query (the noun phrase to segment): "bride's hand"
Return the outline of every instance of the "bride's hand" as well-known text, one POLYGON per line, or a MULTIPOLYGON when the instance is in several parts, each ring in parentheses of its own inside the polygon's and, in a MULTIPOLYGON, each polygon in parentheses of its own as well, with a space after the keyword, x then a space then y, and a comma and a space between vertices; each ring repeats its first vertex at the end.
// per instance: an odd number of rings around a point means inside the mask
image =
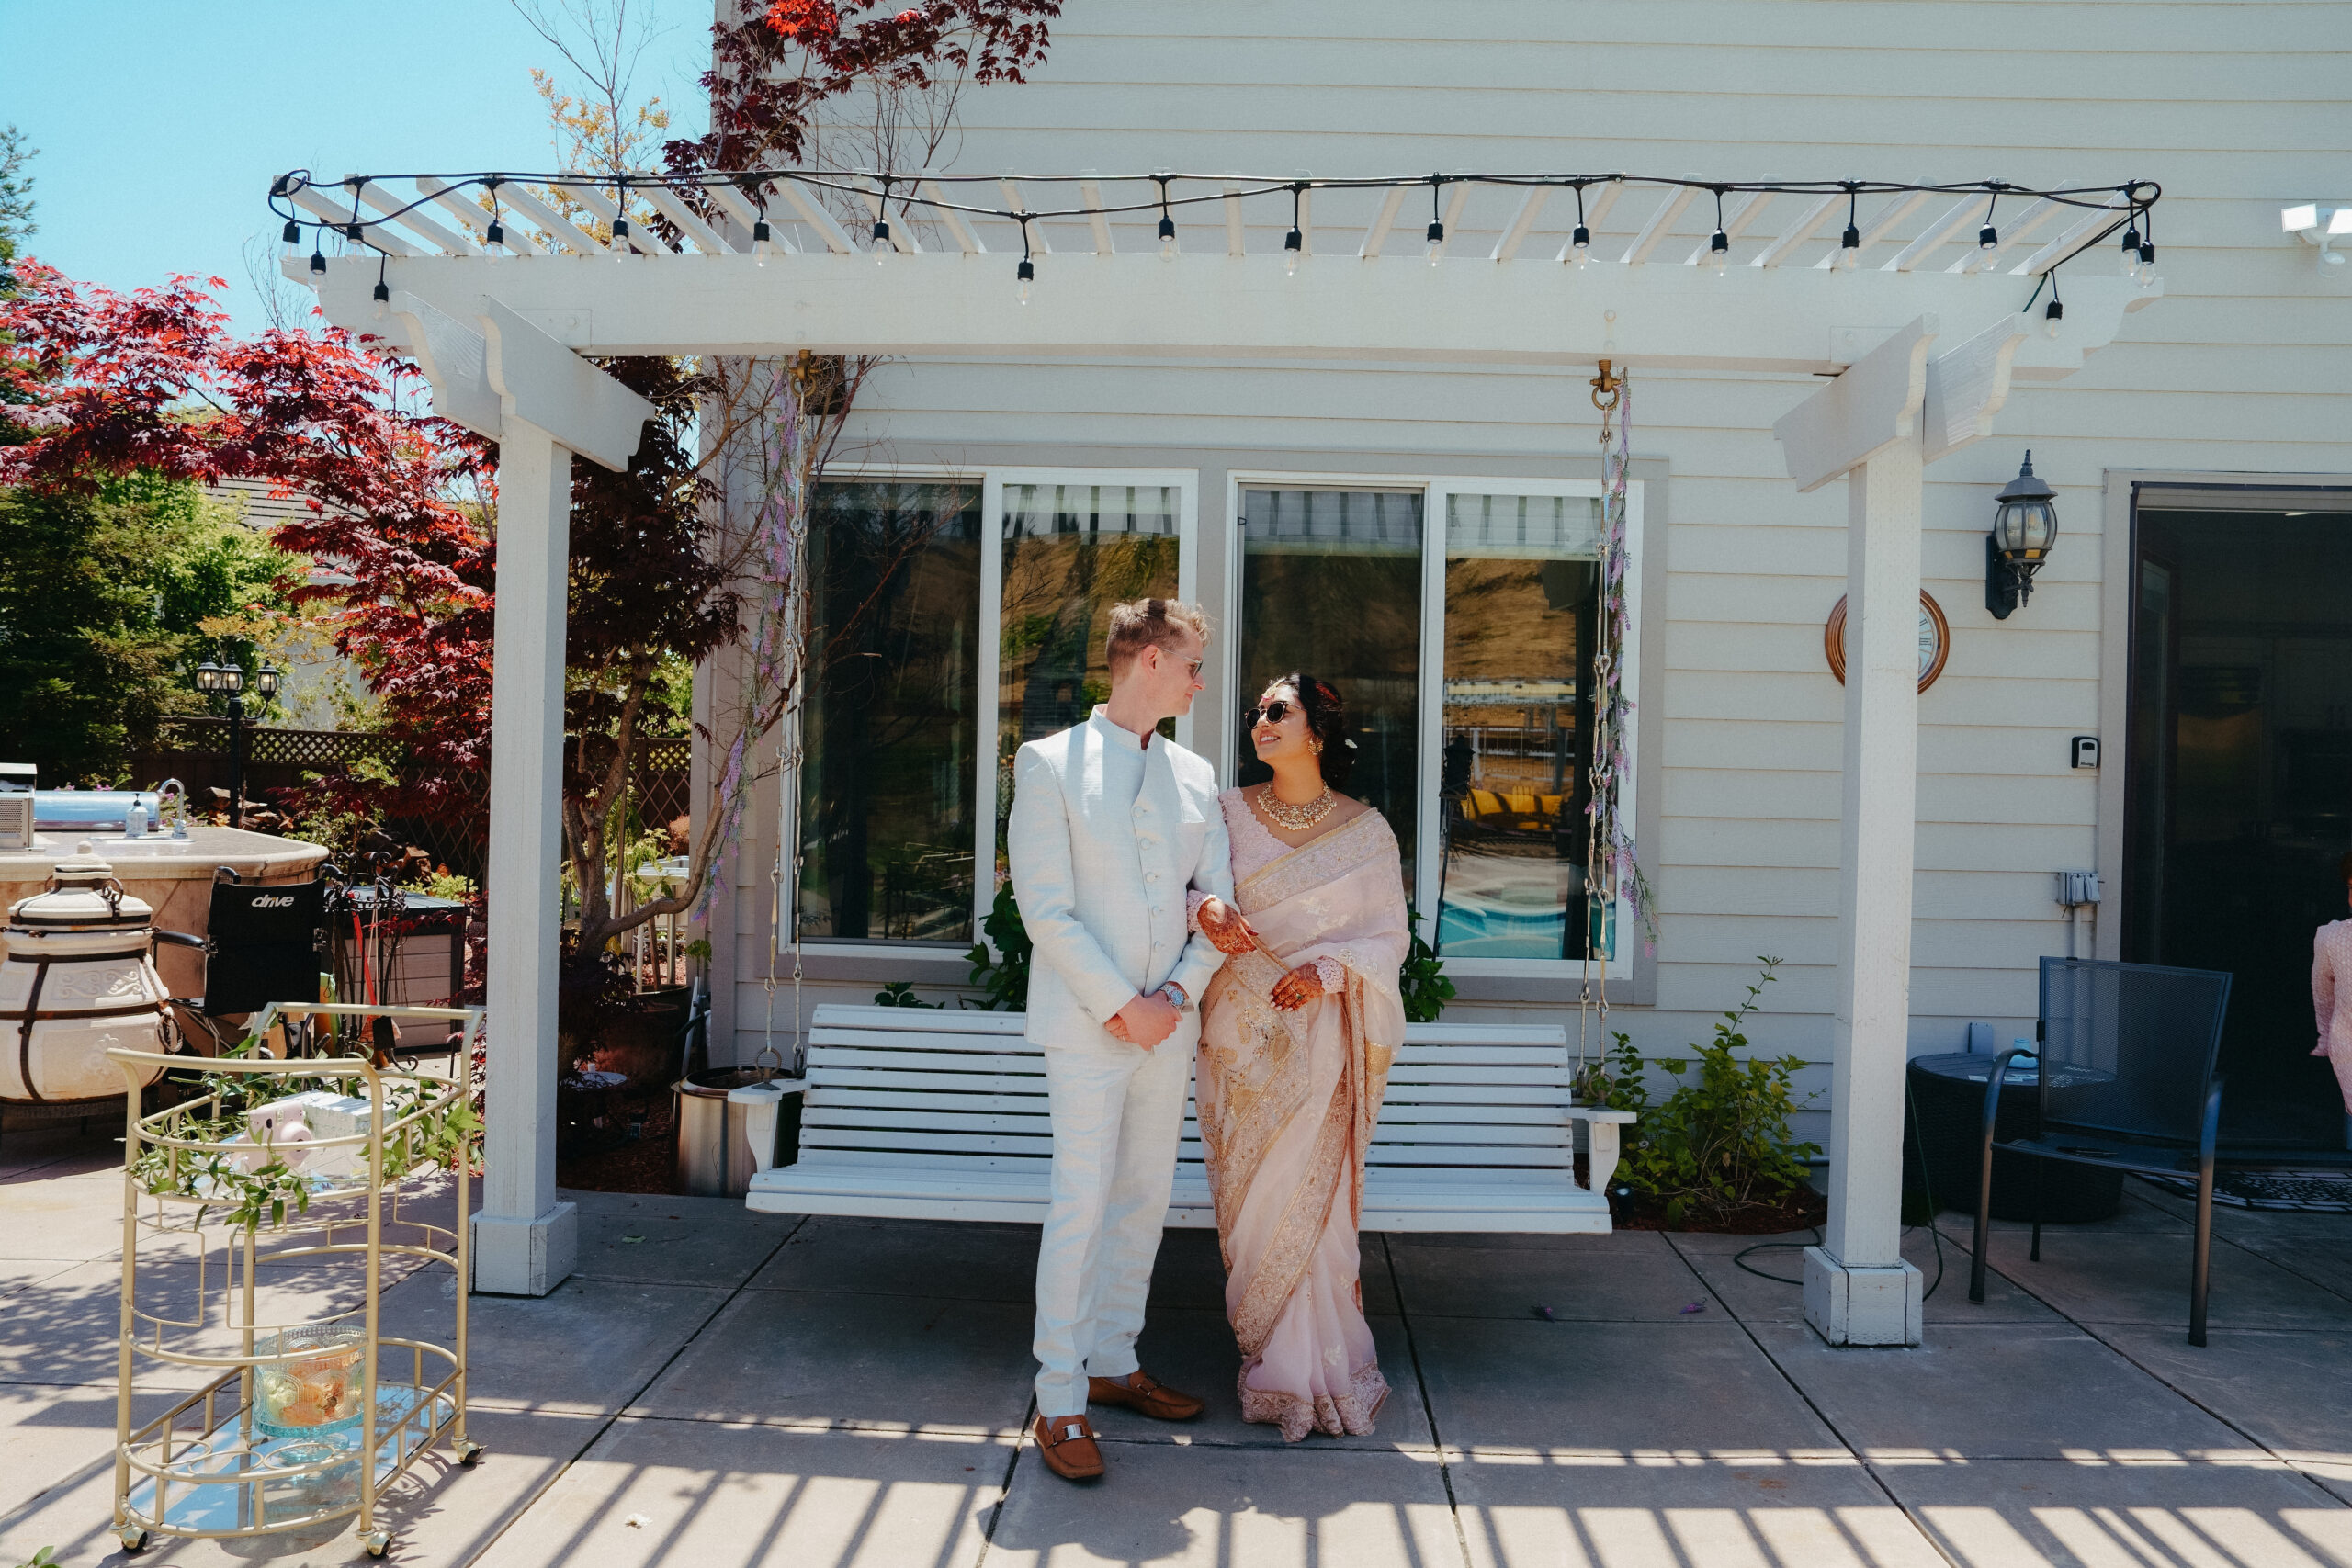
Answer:
POLYGON ((1321 975, 1317 965, 1310 961, 1287 974, 1274 987, 1271 994, 1274 1005, 1282 1011, 1295 1010, 1323 993, 1321 975))
POLYGON ((1209 897, 1201 903, 1197 916, 1202 931, 1220 951, 1229 955, 1249 951, 1257 942, 1256 933, 1238 911, 1220 899, 1209 897))

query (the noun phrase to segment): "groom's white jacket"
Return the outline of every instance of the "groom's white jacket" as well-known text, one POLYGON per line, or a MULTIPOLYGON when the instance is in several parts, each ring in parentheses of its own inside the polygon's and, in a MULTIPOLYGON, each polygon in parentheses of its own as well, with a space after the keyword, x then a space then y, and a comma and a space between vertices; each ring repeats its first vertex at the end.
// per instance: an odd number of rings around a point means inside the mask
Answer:
MULTIPOLYGON (((1099 708, 1089 721, 1021 747, 1016 759, 1014 795, 1008 818, 1008 856, 1014 894, 1035 951, 1027 1004, 1026 1037, 1042 1044, 1085 1046, 1117 1043, 1101 1027, 1131 999, 1173 978, 1195 1005, 1224 956, 1204 935, 1188 930, 1188 889, 1233 898, 1229 847, 1213 770, 1206 761, 1158 735, 1141 751, 1142 779, 1132 807, 1105 796, 1105 770, 1133 761, 1136 737, 1111 724, 1099 708)), ((1180 1030, 1159 1047, 1182 1046, 1198 1032, 1198 1011, 1188 1009, 1180 1030)))

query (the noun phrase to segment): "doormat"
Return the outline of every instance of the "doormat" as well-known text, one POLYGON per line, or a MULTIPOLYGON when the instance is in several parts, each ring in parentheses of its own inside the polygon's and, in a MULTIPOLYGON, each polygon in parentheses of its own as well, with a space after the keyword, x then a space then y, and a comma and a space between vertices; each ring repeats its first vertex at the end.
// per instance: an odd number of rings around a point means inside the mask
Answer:
MULTIPOLYGON (((2336 1169, 2251 1171, 2224 1170, 2216 1173, 2214 1202, 2251 1210, 2352 1213, 2352 1171, 2336 1169)), ((2197 1182, 2189 1178, 2143 1175, 2142 1179, 2170 1193, 2195 1200, 2197 1182)))

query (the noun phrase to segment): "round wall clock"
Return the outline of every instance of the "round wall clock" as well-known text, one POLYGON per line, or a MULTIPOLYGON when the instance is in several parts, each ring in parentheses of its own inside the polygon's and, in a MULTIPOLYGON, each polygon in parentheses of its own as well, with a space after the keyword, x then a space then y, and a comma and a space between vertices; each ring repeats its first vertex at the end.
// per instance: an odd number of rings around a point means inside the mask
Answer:
MULTIPOLYGON (((1933 596, 1921 592, 1917 636, 1918 662, 1918 689, 1923 693, 1939 677, 1950 652, 1949 625, 1944 613, 1933 596)), ((1842 595, 1830 613, 1825 629, 1825 648, 1830 670, 1842 685, 1845 680, 1845 630, 1848 602, 1842 595)))

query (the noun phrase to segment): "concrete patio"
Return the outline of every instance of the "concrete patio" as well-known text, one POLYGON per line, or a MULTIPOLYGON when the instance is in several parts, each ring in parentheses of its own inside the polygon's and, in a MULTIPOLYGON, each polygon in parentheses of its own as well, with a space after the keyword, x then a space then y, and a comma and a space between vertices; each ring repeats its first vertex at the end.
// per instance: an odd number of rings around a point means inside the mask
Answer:
MULTIPOLYGON (((1966 1301, 1965 1219, 1948 1215, 1925 1347, 1911 1352, 1831 1350, 1803 1325, 1798 1289, 1741 1272, 1731 1256, 1755 1238, 1690 1236, 1368 1238, 1364 1289, 1395 1393, 1376 1437, 1297 1445, 1238 1422, 1214 1236, 1171 1232, 1160 1258, 1145 1364, 1212 1404, 1189 1427, 1102 1413, 1110 1476, 1089 1489, 1055 1480, 1026 1446, 1028 1296, 1036 1233, 1020 1227, 761 1217, 721 1201, 580 1193, 582 1269, 548 1300, 475 1300, 474 1432, 491 1450, 474 1471, 431 1462, 431 1481, 392 1507, 393 1562, 443 1564, 912 1565, 1143 1563, 1533 1568, 1894 1568, 2062 1563, 2088 1568, 2352 1568, 2352 1216, 2219 1213, 2210 1348, 2186 1346, 2186 1207, 2138 1186, 2115 1221, 2052 1232, 2035 1265, 2018 1226, 1998 1231, 1989 1303, 1966 1301)), ((53 1545, 64 1563, 123 1562, 108 1530, 119 1180, 107 1138, 12 1130, 0 1146, 0 1565, 53 1545)), ((138 1562, 364 1562, 345 1526, 321 1538, 160 1545, 138 1562)), ((386 1297, 393 1322, 447 1312, 447 1272, 408 1280, 386 1297)), ((290 1269, 273 1291, 291 1300, 334 1293, 290 1269)), ((1906 1247, 1932 1281, 1938 1262, 1924 1229, 1906 1247)), ((1793 1251, 1752 1260, 1792 1276, 1793 1251)))

